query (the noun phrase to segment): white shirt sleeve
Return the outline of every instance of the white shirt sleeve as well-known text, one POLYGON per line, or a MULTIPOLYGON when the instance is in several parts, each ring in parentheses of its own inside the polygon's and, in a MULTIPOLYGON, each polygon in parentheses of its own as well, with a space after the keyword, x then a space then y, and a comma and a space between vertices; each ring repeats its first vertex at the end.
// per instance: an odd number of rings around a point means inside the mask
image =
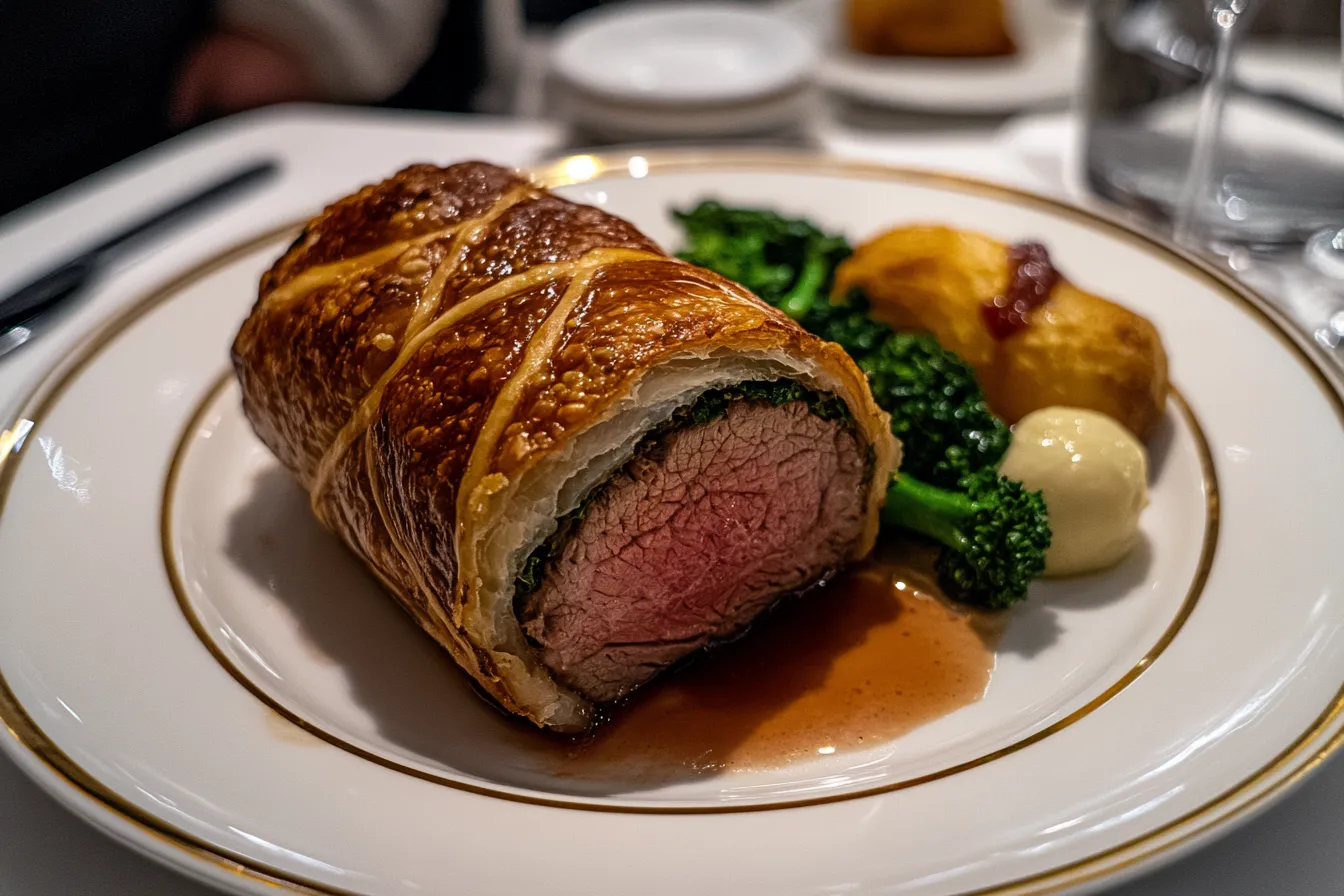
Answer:
POLYGON ((222 25, 263 35, 302 54, 331 101, 372 101, 386 98, 402 87, 433 49, 447 0, 223 0, 218 7, 222 25))

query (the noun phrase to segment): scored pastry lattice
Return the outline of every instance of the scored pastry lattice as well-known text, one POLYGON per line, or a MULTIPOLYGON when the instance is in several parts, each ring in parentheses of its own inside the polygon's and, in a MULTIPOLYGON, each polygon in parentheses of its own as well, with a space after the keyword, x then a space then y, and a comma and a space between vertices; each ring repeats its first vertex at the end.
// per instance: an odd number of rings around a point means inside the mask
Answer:
MULTIPOLYGON (((513 611, 515 564, 579 488, 611 468, 672 401, 727 378, 760 372, 801 377, 843 396, 857 411, 880 472, 894 466, 896 444, 851 360, 836 346, 820 342, 736 283, 666 254, 631 224, 597 208, 568 201, 495 165, 467 163, 447 168, 413 166, 326 209, 263 278, 258 303, 235 337, 233 357, 249 418, 258 435, 306 486, 316 516, 354 551, 420 625, 501 705, 542 725, 578 729, 591 722, 591 704, 559 684, 526 639, 513 611)), ((879 474, 867 489, 865 527, 851 553, 869 551, 875 532, 879 474)))
MULTIPOLYGON (((501 388, 473 446, 460 482, 464 485, 479 480, 505 427, 513 402, 548 359, 563 336, 564 324, 600 270, 614 264, 644 260, 675 261, 667 256, 638 249, 595 248, 572 260, 537 265, 505 278, 442 309, 441 305, 449 280, 500 217, 516 204, 542 196, 544 191, 530 184, 509 189, 487 212, 447 228, 384 246, 353 258, 309 268, 270 293, 264 303, 271 309, 293 303, 321 287, 341 282, 386 263, 417 247, 451 236, 451 247, 418 297, 395 358, 364 395, 320 459, 311 490, 311 507, 319 519, 324 519, 320 504, 341 459, 372 425, 389 384, 425 344, 471 314, 521 292, 555 280, 568 279, 566 290, 528 343, 518 367, 501 388)), ((402 557, 424 595, 432 593, 389 520, 376 473, 376 456, 371 440, 366 438, 362 458, 379 518, 395 551, 402 557)), ((464 519, 472 489, 459 489, 457 518, 464 519)), ((453 632, 438 601, 427 600, 430 610, 453 632)))

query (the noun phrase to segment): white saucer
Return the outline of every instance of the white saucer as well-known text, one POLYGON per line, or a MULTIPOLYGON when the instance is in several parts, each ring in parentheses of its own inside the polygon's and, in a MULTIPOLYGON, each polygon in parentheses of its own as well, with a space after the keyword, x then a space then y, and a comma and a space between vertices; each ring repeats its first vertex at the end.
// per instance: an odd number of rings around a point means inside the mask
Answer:
POLYGON ((572 19, 559 29, 551 58, 552 71, 567 84, 594 96, 627 103, 652 104, 739 104, 794 90, 808 77, 816 56, 814 45, 797 25, 772 13, 747 4, 719 3, 671 3, 654 5, 624 5, 600 8, 572 19))

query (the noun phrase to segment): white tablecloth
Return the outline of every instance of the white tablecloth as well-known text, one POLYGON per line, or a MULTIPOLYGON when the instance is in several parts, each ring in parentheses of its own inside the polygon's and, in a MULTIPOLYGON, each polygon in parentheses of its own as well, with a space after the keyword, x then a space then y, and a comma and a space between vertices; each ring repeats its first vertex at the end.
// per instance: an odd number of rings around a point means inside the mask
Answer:
MULTIPOLYGON (((259 192, 153 244, 109 273, 79 305, 68 310, 36 343, 0 361, 0 410, 7 411, 31 382, 72 340, 117 305, 248 235, 300 216, 357 184, 376 179, 413 160, 446 161, 474 157, 521 165, 554 150, 564 140, 561 130, 548 125, 497 119, 293 107, 245 115, 205 128, 142 155, 0 221, 0 296, 62 257, 85 246, 152 207, 255 155, 274 155, 285 164, 283 175, 259 192)), ((1344 890, 1344 760, 1336 759, 1287 799, 1222 840, 1170 866, 1111 891, 1116 896, 1184 896, 1206 893, 1222 896, 1339 896, 1344 890)), ((8 761, 0 757, 0 896, 119 896, 202 896, 208 891, 113 843, 58 807, 8 761)), ((905 164, 956 170, 1057 194, 1069 192, 1061 163, 1070 131, 1066 120, 1043 120, 995 132, 984 128, 901 136, 834 128, 824 142, 830 151, 905 164)))

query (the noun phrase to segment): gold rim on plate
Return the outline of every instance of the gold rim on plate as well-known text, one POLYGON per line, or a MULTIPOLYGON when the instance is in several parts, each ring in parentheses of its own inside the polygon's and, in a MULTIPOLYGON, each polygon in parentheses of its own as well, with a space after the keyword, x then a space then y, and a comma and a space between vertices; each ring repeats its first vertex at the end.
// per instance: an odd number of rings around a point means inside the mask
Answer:
POLYGON ((160 536, 165 570, 180 609, 193 632, 217 662, 262 703, 294 725, 328 743, 385 768, 426 781, 475 794, 553 808, 627 814, 694 815, 775 811, 844 801, 903 790, 978 768, 1038 743, 1087 717, 1135 682, 1170 645, 1198 603, 1213 564, 1219 532, 1219 494, 1213 458, 1203 428, 1185 398, 1173 387, 1172 398, 1178 413, 1186 419, 1196 443, 1205 497, 1205 519, 1199 559, 1186 593, 1173 616, 1156 641, 1134 665, 1087 703, 1048 725, 1005 746, 960 763, 919 776, 857 790, 817 796, 756 803, 697 806, 637 805, 593 802, 575 798, 538 795, 465 782, 388 757, 358 745, 308 719, 273 696, 234 663, 210 635, 196 611, 175 558, 179 555, 174 534, 172 507, 182 465, 203 420, 233 380, 231 372, 220 376, 193 409, 176 445, 162 491, 160 536))
MULTIPOLYGON (((1308 371, 1344 422, 1344 390, 1337 374, 1321 364, 1310 344, 1263 298, 1200 259, 1103 216, 1052 199, 968 177, 784 153, 691 151, 661 153, 572 156, 534 170, 537 178, 552 188, 607 178, 705 170, 775 171, 888 180, 995 198, 1044 210, 1140 247, 1198 275, 1269 331, 1308 371)), ((1302 779, 1344 744, 1344 729, 1314 746, 1344 713, 1343 688, 1308 728, 1261 769, 1195 810, 1126 842, 1056 868, 959 896, 1017 896, 1052 893, 1125 870, 1191 843, 1226 821, 1248 814, 1302 779)), ((72 806, 80 802, 108 829, 129 825, 157 842, 180 850, 186 856, 176 864, 188 869, 201 860, 217 871, 296 892, 353 896, 347 891, 296 876, 210 844, 160 819, 108 789, 60 750, 30 718, 0 673, 0 717, 18 748, 56 776, 34 775, 72 806)), ((0 514, 16 471, 25 438, 90 362, 136 320, 191 284, 294 229, 288 225, 230 249, 155 290, 113 318, 71 352, 29 396, 13 426, 0 432, 0 514)))

